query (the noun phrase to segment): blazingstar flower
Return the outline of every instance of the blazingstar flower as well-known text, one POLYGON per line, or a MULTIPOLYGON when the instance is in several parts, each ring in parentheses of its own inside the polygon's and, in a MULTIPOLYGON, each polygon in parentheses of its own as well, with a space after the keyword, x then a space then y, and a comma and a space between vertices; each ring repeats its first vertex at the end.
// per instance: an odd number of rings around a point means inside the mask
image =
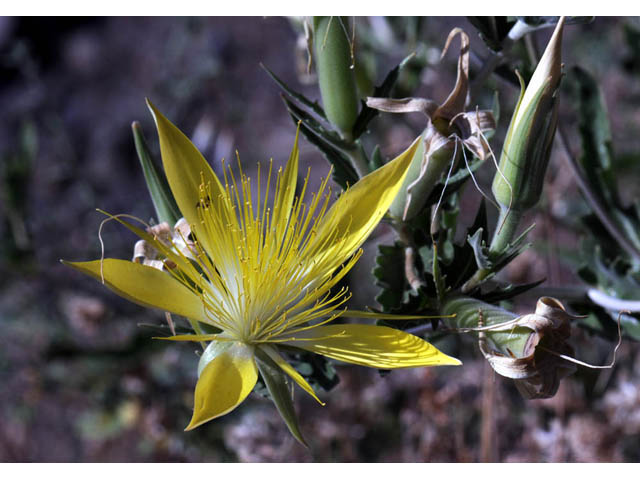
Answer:
POLYGON ((118 217, 113 217, 130 229, 167 259, 163 270, 136 262, 114 259, 67 263, 73 267, 100 280, 118 294, 137 303, 182 315, 199 324, 206 324, 221 332, 216 334, 177 335, 168 339, 211 342, 202 357, 195 395, 194 413, 187 430, 232 411, 247 397, 257 382, 259 361, 266 358, 288 375, 304 390, 317 399, 312 387, 287 361, 279 350, 280 345, 302 349, 345 362, 383 369, 438 365, 458 365, 459 361, 444 354, 420 338, 389 327, 349 324, 328 324, 339 316, 371 317, 376 315, 340 308, 349 298, 346 288, 334 288, 353 266, 363 252, 359 248, 384 215, 401 186, 417 145, 417 141, 394 160, 362 179, 348 190, 329 208, 328 175, 317 192, 305 203, 309 173, 297 197, 299 155, 297 139, 285 169, 278 171, 273 201, 269 197, 269 183, 261 185, 259 173, 256 185, 240 171, 238 182, 230 168, 225 168, 224 183, 220 181, 201 154, 186 136, 149 103, 157 125, 164 168, 171 189, 180 210, 190 227, 191 237, 176 245, 167 234, 162 240, 118 217), (186 245, 192 252, 183 253, 186 245))

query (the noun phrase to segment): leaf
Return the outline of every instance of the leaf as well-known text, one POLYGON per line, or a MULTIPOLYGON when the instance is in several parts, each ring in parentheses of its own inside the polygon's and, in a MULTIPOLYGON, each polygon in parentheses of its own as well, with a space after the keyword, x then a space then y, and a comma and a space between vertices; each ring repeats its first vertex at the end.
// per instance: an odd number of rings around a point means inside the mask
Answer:
POLYGON ((326 127, 309 113, 301 108, 284 96, 281 96, 289 112, 296 116, 297 120, 300 121, 313 131, 327 143, 337 149, 343 151, 347 151, 353 148, 353 145, 344 141, 334 130, 326 127))
POLYGON ((159 222, 167 222, 171 227, 182 217, 165 176, 152 155, 149 149, 140 124, 137 121, 132 123, 132 130, 137 154, 142 167, 143 172, 149 193, 153 202, 157 217, 159 222))
POLYGON ((495 303, 513 298, 522 294, 540 285, 546 281, 546 278, 529 283, 517 285, 509 284, 505 286, 501 286, 489 292, 482 294, 479 298, 488 303, 495 303))
POLYGON ((496 52, 502 50, 502 43, 515 23, 514 21, 505 16, 489 16, 477 17, 469 16, 467 18, 472 25, 478 30, 481 38, 490 49, 496 52))
POLYGON ((256 348, 255 353, 256 362, 261 376, 277 409, 292 435, 301 443, 308 448, 308 446, 300 430, 293 402, 293 384, 289 379, 268 355, 259 348, 256 348))
POLYGON ((483 229, 479 229, 472 235, 467 237, 467 242, 473 250, 476 263, 479 269, 489 270, 494 266, 489 256, 489 250, 485 240, 483 240, 483 229))
POLYGON ((303 95, 295 91, 291 88, 284 82, 278 77, 267 67, 261 63, 259 64, 284 92, 302 104, 308 107, 316 114, 320 117, 325 120, 327 119, 324 111, 317 102, 313 102, 303 95))
POLYGON ((406 280, 404 272, 404 249, 398 242, 392 246, 378 245, 378 254, 375 261, 376 265, 373 270, 373 274, 376 278, 376 285, 381 289, 375 300, 380 304, 385 312, 390 312, 399 308, 402 303, 407 300, 407 294, 408 283, 406 280))
POLYGON ((613 152, 612 139, 608 114, 602 93, 595 79, 585 70, 575 66, 570 72, 569 79, 574 89, 578 107, 579 129, 582 145, 582 153, 579 160, 592 191, 610 206, 620 206, 615 179, 615 175, 612 170, 613 152))
MULTIPOLYGON (((618 331, 617 326, 618 312, 609 312, 601 307, 588 302, 571 302, 569 306, 577 312, 586 315, 585 319, 580 317, 577 321, 578 326, 609 340, 614 341, 618 339, 618 331)), ((640 321, 637 314, 631 315, 622 314, 620 318, 621 328, 623 336, 634 341, 640 341, 640 321)))
POLYGON ((308 122, 305 122, 303 118, 305 112, 295 107, 292 103, 285 100, 286 104, 291 116, 295 123, 301 120, 300 131, 305 137, 310 142, 318 148, 333 167, 332 175, 335 181, 345 190, 349 185, 354 185, 358 180, 358 176, 346 155, 321 136, 308 126, 308 122))
MULTIPOLYGON (((394 68, 388 73, 380 86, 375 87, 372 97, 386 97, 390 96, 393 87, 397 81, 401 71, 416 54, 412 54, 406 57, 394 68)), ((361 110, 356 120, 352 130, 353 138, 357 139, 365 132, 370 121, 379 114, 378 110, 368 107, 365 101, 362 101, 361 110)))

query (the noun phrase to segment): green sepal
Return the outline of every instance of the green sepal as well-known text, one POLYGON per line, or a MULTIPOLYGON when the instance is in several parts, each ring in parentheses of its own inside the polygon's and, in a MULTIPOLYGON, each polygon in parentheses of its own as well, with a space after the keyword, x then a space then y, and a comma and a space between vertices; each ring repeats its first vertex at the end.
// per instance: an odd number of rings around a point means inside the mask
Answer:
POLYGON ((153 203, 159 222, 166 222, 172 227, 182 216, 176 203, 165 176, 157 164, 149 149, 139 122, 136 121, 132 123, 132 130, 137 154, 141 164, 147 187, 153 203))
POLYGON ((308 448, 308 445, 304 439, 299 427, 297 418, 293 402, 293 390, 294 384, 289 378, 276 364, 269 356, 258 347, 255 350, 255 357, 257 366, 261 376, 277 409, 292 435, 302 444, 308 448))

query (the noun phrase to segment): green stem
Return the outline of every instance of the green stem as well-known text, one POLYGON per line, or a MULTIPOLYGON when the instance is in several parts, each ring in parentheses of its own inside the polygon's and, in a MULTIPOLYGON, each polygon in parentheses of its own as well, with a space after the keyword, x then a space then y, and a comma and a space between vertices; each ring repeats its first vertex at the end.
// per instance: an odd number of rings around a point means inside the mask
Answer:
MULTIPOLYGON (((345 150, 345 152, 348 156, 360 179, 370 173, 369 163, 363 150, 363 148, 359 141, 353 142, 354 148, 349 150, 345 150)), ((345 138, 346 141, 352 141, 349 138, 345 138)))
POLYGON ((522 212, 501 205, 495 231, 489 250, 490 254, 498 254, 502 253, 513 239, 523 213, 522 212))

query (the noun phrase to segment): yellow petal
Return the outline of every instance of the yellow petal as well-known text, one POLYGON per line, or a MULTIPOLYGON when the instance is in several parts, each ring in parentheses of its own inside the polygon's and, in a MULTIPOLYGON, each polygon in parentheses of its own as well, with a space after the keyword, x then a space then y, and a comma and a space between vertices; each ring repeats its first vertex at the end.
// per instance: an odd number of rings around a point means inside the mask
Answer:
POLYGON ((203 370, 197 383, 195 391, 194 412, 191 421, 185 430, 191 430, 206 422, 230 412, 238 406, 248 395, 254 387, 257 381, 257 368, 253 354, 253 348, 240 343, 236 343, 214 358, 203 370))
POLYGON ((170 274, 151 267, 125 260, 113 259, 105 259, 86 262, 71 262, 61 261, 66 265, 70 266, 100 281, 104 278, 105 285, 117 294, 127 299, 144 306, 157 308, 190 318, 208 323, 203 303, 199 296, 173 278, 170 274))
POLYGON ((194 229, 197 239, 203 246, 207 252, 212 252, 209 244, 211 240, 204 234, 198 213, 201 197, 205 198, 209 195, 209 203, 212 209, 229 208, 228 202, 224 189, 216 175, 202 155, 189 139, 160 112, 148 99, 148 105, 154 117, 158 132, 161 153, 164 169, 172 192, 182 214, 194 229), (209 188, 210 192, 201 191, 201 186, 209 188))
POLYGON ((326 239, 337 232, 338 239, 346 235, 344 242, 336 248, 336 263, 341 263, 355 251, 365 240, 386 213, 401 187, 415 152, 418 147, 420 140, 419 136, 406 151, 387 164, 359 180, 353 187, 344 192, 327 213, 319 229, 314 245, 319 246, 325 244, 326 239))
POLYGON ((275 348, 268 346, 262 346, 261 349, 289 376, 306 392, 310 395, 322 405, 326 405, 318 398, 313 389, 303 377, 281 356, 275 348))
POLYGON ((322 326, 303 332, 294 340, 289 340, 282 343, 311 351, 341 361, 371 367, 383 369, 391 369, 411 367, 446 365, 461 365, 460 361, 446 355, 430 344, 420 338, 402 331, 387 327, 368 325, 345 324, 322 326))

